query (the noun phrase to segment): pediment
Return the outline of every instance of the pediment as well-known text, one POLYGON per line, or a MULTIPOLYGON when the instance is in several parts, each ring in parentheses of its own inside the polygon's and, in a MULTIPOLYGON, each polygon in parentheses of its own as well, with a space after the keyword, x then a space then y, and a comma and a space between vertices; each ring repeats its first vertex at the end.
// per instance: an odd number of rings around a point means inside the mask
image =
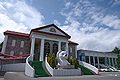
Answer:
POLYGON ((62 30, 55 25, 54 24, 50 24, 52 25, 49 25, 37 28, 33 29, 32 30, 32 31, 41 33, 53 35, 66 37, 69 38, 70 38, 70 36, 62 30))

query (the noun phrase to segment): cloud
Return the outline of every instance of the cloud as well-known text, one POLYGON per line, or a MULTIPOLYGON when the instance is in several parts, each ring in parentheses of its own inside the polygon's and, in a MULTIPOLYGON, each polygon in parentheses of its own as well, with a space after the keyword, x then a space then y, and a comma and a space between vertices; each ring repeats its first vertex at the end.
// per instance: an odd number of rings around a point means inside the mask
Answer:
POLYGON ((112 7, 117 6, 115 5, 120 5, 120 0, 113 0, 112 7))
POLYGON ((106 11, 108 10, 102 9, 102 8, 87 0, 80 0, 74 4, 72 2, 72 5, 68 8, 63 8, 61 11, 61 15, 65 16, 66 17, 65 24, 64 24, 60 27, 67 32, 72 37, 71 40, 72 40, 79 43, 78 49, 86 49, 100 51, 112 51, 116 45, 117 46, 120 47, 120 19, 117 15, 109 14, 105 14, 105 10, 106 11))
POLYGON ((69 7, 71 4, 71 2, 66 2, 65 7, 68 8, 69 8, 69 7))
POLYGON ((54 20, 54 24, 59 25, 57 26, 61 25, 59 21, 58 20, 54 20))
POLYGON ((31 28, 33 28, 37 26, 40 26, 44 24, 44 16, 34 8, 28 5, 24 0, 20 1, 19 0, 17 1, 10 0, 8 1, 1 1, 0 4, 0 27, 1 33, 0 31, 1 38, 0 36, 0 41, 3 41, 3 32, 7 30, 9 30, 21 32, 29 32, 31 28))
POLYGON ((96 23, 100 23, 112 28, 116 29, 120 29, 120 18, 117 16, 112 15, 100 16, 93 15, 92 18, 93 19, 94 19, 96 23))

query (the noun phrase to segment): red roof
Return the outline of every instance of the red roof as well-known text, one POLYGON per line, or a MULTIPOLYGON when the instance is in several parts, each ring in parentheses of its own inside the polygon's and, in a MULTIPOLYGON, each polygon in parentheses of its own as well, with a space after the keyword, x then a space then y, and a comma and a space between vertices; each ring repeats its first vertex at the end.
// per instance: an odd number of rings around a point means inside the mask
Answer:
POLYGON ((69 44, 80 45, 78 43, 74 42, 73 42, 69 40, 68 42, 69 44))
POLYGON ((11 35, 18 36, 22 37, 29 38, 29 34, 18 32, 10 31, 8 30, 4 32, 4 35, 11 35))
MULTIPOLYGON (((7 30, 7 31, 4 32, 4 35, 13 35, 22 37, 29 38, 29 34, 23 33, 12 31, 7 30)), ((72 41, 68 41, 70 43, 68 44, 80 45, 77 43, 72 41)))
POLYGON ((55 25, 54 24, 50 24, 52 25, 49 25, 37 28, 31 30, 30 35, 32 32, 36 32, 46 34, 58 36, 65 37, 70 39, 72 37, 70 36, 62 30, 55 25), (50 27, 54 27, 60 31, 64 34, 65 34, 65 36, 57 34, 50 33, 41 31, 38 31, 45 28, 49 28, 50 27))

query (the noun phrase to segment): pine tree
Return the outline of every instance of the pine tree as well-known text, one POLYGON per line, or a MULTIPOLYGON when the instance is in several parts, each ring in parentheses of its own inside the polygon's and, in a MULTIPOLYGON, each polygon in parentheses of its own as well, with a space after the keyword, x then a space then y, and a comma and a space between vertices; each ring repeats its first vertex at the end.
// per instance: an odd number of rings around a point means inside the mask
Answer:
POLYGON ((120 67, 120 55, 118 55, 117 58, 117 65, 119 69, 120 67))
POLYGON ((112 52, 113 53, 119 54, 120 53, 120 49, 117 47, 116 46, 112 52))
POLYGON ((76 66, 75 67, 76 70, 79 66, 79 63, 77 58, 74 58, 72 62, 72 65, 76 66))

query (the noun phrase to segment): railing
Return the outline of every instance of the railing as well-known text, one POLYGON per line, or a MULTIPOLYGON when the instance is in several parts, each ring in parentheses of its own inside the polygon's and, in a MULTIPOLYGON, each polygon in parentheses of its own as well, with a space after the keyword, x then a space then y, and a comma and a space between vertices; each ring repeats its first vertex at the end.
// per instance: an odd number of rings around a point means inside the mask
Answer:
POLYGON ((47 69, 52 76, 80 76, 81 74, 81 69, 54 69, 49 65, 47 61, 47 56, 45 59, 45 65, 47 69))
POLYGON ((26 60, 25 73, 26 75, 30 77, 34 77, 35 71, 33 67, 29 64, 30 61, 31 63, 33 59, 32 56, 29 56, 26 60))
POLYGON ((90 64, 87 63, 82 61, 79 61, 79 64, 85 67, 93 72, 98 75, 99 73, 98 69, 90 64))
POLYGON ((45 64, 46 68, 53 77, 53 71, 52 67, 48 64, 47 59, 47 57, 45 57, 45 64))
POLYGON ((25 63, 26 61, 26 59, 20 59, 12 58, 14 59, 9 59, 5 58, 7 59, 0 59, 0 63, 1 65, 10 64, 21 63, 25 63))

